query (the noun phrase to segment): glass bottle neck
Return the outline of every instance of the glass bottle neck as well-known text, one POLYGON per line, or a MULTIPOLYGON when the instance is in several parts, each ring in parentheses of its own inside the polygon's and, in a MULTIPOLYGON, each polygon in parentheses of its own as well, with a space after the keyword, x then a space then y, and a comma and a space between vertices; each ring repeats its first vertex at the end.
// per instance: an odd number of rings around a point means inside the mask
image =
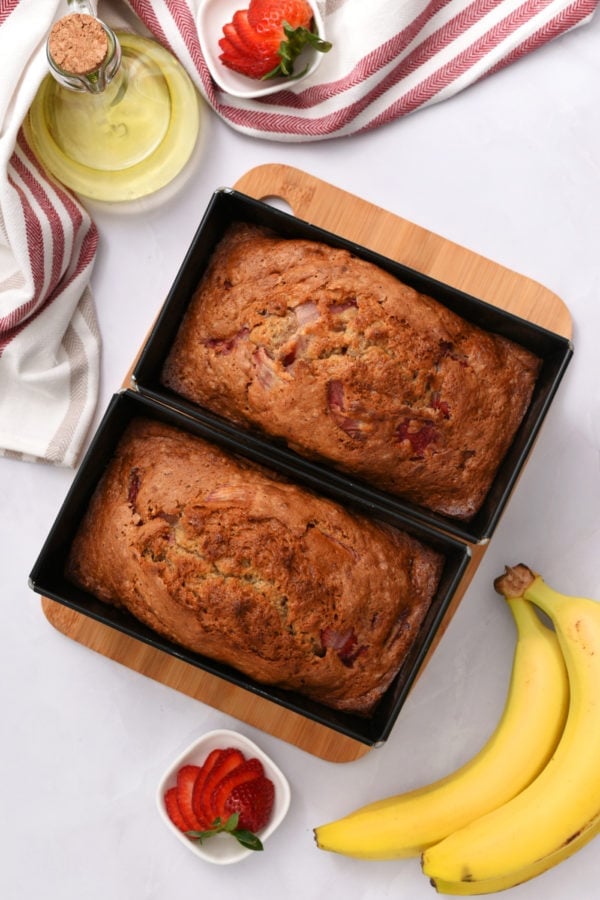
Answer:
POLYGON ((71 13, 79 13, 86 14, 97 17, 97 0, 67 0, 68 6, 71 13))
POLYGON ((61 85, 71 90, 95 94, 102 93, 118 73, 121 63, 121 46, 115 33, 91 11, 92 5, 88 0, 69 0, 69 7, 71 11, 54 25, 46 45, 47 60, 51 74, 61 85), (77 31, 77 54, 70 58, 59 52, 62 31, 71 29, 76 22, 80 27, 77 31), (91 60, 86 67, 86 55, 91 60), (101 51, 100 57, 96 55, 100 46, 101 51))

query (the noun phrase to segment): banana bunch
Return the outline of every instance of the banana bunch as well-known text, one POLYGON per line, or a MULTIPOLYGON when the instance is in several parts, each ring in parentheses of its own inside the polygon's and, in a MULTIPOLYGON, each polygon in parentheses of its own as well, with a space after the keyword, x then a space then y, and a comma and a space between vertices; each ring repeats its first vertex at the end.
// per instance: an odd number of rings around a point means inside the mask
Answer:
POLYGON ((506 598, 516 623, 517 639, 508 695, 502 717, 490 740, 470 762, 449 776, 425 787, 372 803, 314 831, 316 843, 322 849, 360 858, 383 859, 421 856, 422 870, 439 893, 468 896, 498 892, 533 878, 574 853, 600 831, 600 603, 557 593, 524 565, 508 569, 493 585, 506 598), (551 621, 553 628, 546 627, 535 611, 537 606, 551 621))

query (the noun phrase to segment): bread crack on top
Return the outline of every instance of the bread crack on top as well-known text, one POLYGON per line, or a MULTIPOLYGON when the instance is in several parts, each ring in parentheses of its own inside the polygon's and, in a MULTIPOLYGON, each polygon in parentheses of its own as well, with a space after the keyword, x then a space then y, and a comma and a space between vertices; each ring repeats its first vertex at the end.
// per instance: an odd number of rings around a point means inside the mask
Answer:
POLYGON ((129 425, 95 492, 71 548, 66 569, 67 578, 101 600, 123 608, 157 632, 186 649, 238 669, 254 681, 302 693, 327 706, 368 716, 399 670, 417 636, 436 592, 444 563, 442 555, 407 534, 356 515, 335 504, 184 431, 141 417, 129 425))
POLYGON ((541 363, 533 353, 499 335, 486 332, 376 266, 345 251, 313 241, 280 237, 258 226, 238 222, 230 227, 216 248, 185 315, 161 376, 164 386, 236 424, 282 440, 304 457, 325 461, 388 492, 447 516, 468 521, 479 510, 529 405, 541 363))

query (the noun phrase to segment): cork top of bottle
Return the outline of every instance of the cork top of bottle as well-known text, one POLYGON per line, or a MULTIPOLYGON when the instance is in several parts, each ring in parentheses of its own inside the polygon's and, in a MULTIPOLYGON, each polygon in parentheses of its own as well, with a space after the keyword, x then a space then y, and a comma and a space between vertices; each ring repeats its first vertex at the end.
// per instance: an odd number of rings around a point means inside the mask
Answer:
POLYGON ((54 24, 48 39, 48 51, 54 62, 62 71, 74 75, 87 75, 99 69, 105 61, 109 48, 107 35, 99 20, 88 14, 73 13, 62 18, 54 24))

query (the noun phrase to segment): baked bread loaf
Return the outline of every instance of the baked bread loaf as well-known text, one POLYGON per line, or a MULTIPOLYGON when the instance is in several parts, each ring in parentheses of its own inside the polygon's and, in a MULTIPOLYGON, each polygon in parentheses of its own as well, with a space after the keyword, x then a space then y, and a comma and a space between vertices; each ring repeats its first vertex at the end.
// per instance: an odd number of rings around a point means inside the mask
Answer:
POLYGON ((285 440, 289 447, 306 457, 327 462, 379 488, 446 516, 468 521, 479 510, 530 402, 540 363, 532 353, 502 337, 484 331, 370 263, 341 250, 315 242, 278 237, 259 227, 238 223, 232 226, 216 249, 185 316, 161 375, 163 385, 235 423, 285 440))
POLYGON ((66 569, 68 579, 108 603, 123 607, 152 629, 185 648, 236 668, 257 682, 298 692, 330 707, 365 715, 370 713, 398 671, 419 630, 436 590, 443 563, 443 556, 404 533, 353 515, 336 505, 183 431, 146 419, 135 419, 129 426, 94 495, 71 547, 66 569))

